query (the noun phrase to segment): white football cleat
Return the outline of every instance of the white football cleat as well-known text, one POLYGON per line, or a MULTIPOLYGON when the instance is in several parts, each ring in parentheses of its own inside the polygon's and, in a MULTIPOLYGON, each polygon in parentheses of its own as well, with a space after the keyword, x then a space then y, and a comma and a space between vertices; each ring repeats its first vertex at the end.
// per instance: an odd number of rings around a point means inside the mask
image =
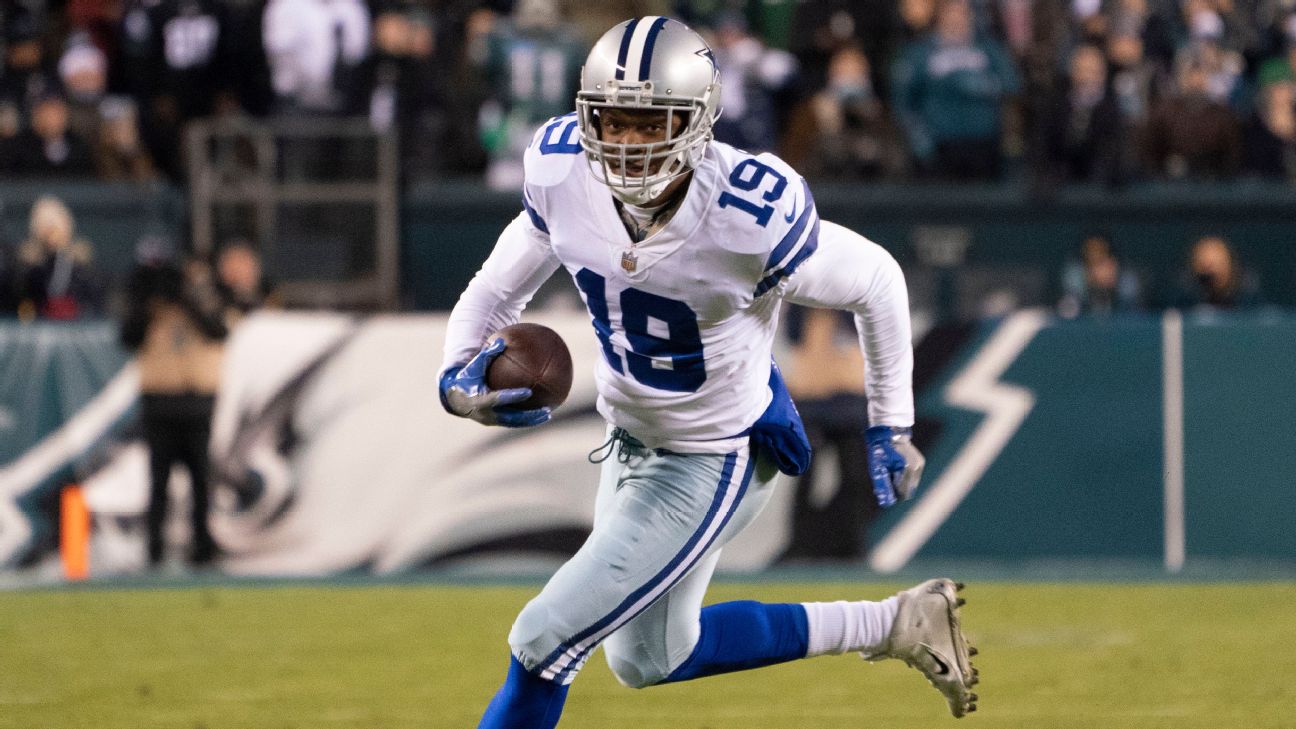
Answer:
POLYGON ((958 718, 976 710, 978 696, 970 690, 979 680, 978 672, 971 665, 970 656, 976 654, 976 649, 969 647, 961 631, 959 609, 966 602, 955 594, 963 585, 944 578, 930 580, 897 594, 899 604, 896 618, 885 645, 875 653, 861 655, 869 661, 895 657, 920 671, 945 696, 954 717, 958 718))

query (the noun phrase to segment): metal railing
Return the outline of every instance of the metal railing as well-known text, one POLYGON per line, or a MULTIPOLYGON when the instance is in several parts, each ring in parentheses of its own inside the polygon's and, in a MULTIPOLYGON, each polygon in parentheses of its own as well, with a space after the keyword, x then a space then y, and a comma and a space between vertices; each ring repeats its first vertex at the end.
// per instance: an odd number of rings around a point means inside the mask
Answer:
POLYGON ((357 309, 391 309, 398 303, 399 230, 398 151, 394 135, 376 133, 364 119, 292 118, 275 120, 211 119, 194 122, 186 131, 192 242, 197 255, 208 255, 233 239, 244 239, 259 249, 265 270, 285 304, 293 306, 357 309))

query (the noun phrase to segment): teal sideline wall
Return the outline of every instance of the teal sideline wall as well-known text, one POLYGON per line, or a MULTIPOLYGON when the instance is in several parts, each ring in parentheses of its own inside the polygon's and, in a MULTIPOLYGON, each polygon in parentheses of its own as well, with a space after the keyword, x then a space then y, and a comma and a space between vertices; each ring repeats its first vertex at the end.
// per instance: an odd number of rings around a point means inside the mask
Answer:
MULTIPOLYGON (((1054 280, 1062 259, 1073 251, 1081 236, 1091 231, 1108 231, 1133 266, 1148 274, 1180 270, 1188 242, 1204 232, 1220 232, 1232 238, 1243 260, 1259 272, 1266 293, 1273 303, 1296 306, 1296 187, 1239 183, 1231 185, 1152 185, 1131 187, 1115 194, 1103 189, 1069 188, 1043 198, 1020 186, 921 186, 814 184, 815 198, 822 217, 847 225, 887 247, 912 273, 923 268, 914 243, 934 226, 966 233, 969 244, 963 267, 1028 272, 1054 280)), ((402 210, 401 289, 405 307, 420 310, 448 309, 489 251, 502 227, 520 211, 520 195, 491 191, 476 183, 416 184, 405 192, 402 210)), ((0 238, 13 244, 25 237, 30 204, 39 194, 55 194, 65 199, 76 214, 79 232, 94 243, 100 264, 112 279, 120 279, 131 266, 135 242, 142 233, 169 233, 182 242, 188 238, 184 191, 172 186, 86 183, 0 182, 0 238)), ((1150 282, 1152 289, 1165 282, 1164 278, 1150 282)))
MULTIPOLYGON (((1156 273, 1181 271, 1190 242, 1204 233, 1221 233, 1231 238, 1242 260, 1259 273, 1264 291, 1271 303, 1296 306, 1296 187, 1240 183, 1229 186, 1180 184, 1131 187, 1116 195, 1104 189, 1072 188, 1042 198, 1019 186, 980 186, 814 185, 815 201, 821 216, 862 233, 890 250, 911 273, 922 267, 914 242, 934 225, 967 233, 969 243, 963 267, 1017 271, 1055 280, 1064 258, 1075 252, 1082 236, 1095 231, 1107 232, 1132 266, 1146 275, 1151 297, 1173 281, 1156 273)), ((521 210, 519 194, 486 192, 476 187, 444 184, 413 187, 406 196, 403 211, 402 289, 408 305, 418 309, 448 309, 490 250, 500 229, 521 210)))
POLYGON ((1221 557, 1277 553, 1296 558, 1296 319, 1268 317, 1241 327, 1229 320, 1187 321, 1185 328, 1185 389, 1193 395, 1185 401, 1185 426, 1187 522, 1190 554, 1221 557))
MULTIPOLYGON (((1110 320, 1055 321, 1039 332, 1000 379, 1032 391, 1037 401, 1019 429, 961 505, 918 555, 997 559, 1041 558, 1139 558, 1160 560, 1164 552, 1162 330, 1161 317, 1143 316, 1110 320)), ((1185 314, 1183 335, 1186 537, 1188 557, 1296 559, 1296 385, 1291 378, 1296 357, 1296 315, 1273 313, 1229 316, 1185 314)), ((928 450, 928 485, 944 471, 982 420, 982 415, 951 406, 944 401, 944 388, 979 352, 998 324, 987 322, 977 338, 918 401, 919 416, 940 419, 942 436, 928 450)), ((882 535, 913 507, 903 506, 887 515, 873 534, 882 535)))
POLYGON ((52 195, 64 201, 73 212, 77 237, 83 237, 93 244, 97 263, 112 280, 119 280, 127 274, 133 264, 135 244, 143 234, 163 234, 178 242, 187 241, 186 200, 181 190, 165 184, 100 183, 96 182, 77 183, 32 181, 0 183, 0 240, 15 245, 27 237, 30 210, 35 200, 43 195, 52 195))
MULTIPOLYGON (((1037 334, 1005 372, 1001 381, 1031 390, 1035 406, 970 494, 918 555, 993 560, 1068 558, 1161 560, 1163 532, 1162 322, 1158 316, 1123 319, 1052 321, 1037 334)), ((1187 556, 1296 561, 1296 387, 1290 379, 1296 357, 1296 314, 1270 314, 1226 317, 1184 316, 1184 341, 1187 556)), ((10 427, 0 427, 0 468, 70 416, 116 373, 124 360, 111 323, 22 325, 0 322, 0 407, 9 411, 10 427)), ((980 414, 951 406, 944 401, 944 386, 977 357, 999 322, 988 322, 917 402, 920 416, 941 421, 941 436, 928 449, 927 486, 940 476, 983 419, 980 414)), ((908 505, 888 513, 875 536, 906 515, 908 505)))

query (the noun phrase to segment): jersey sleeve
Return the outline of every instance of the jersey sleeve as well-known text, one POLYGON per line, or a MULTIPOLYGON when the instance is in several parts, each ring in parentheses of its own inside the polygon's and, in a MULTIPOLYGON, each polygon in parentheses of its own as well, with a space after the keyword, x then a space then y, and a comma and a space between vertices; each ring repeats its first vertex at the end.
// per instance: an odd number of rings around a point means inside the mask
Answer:
POLYGON ((912 339, 907 290, 902 271, 892 256, 878 245, 841 226, 824 222, 817 250, 788 281, 783 291, 784 299, 792 303, 814 307, 853 311, 865 362, 865 382, 870 424, 910 427, 914 421, 912 382, 913 364, 912 339))
POLYGON ((540 230, 531 219, 527 210, 515 218, 501 234, 492 252, 463 293, 451 313, 447 329, 442 372, 451 367, 464 364, 478 352, 490 334, 519 320, 522 311, 543 283, 556 271, 560 264, 549 243, 548 233, 540 230))
POLYGON ((537 233, 547 237, 549 233, 547 205, 551 190, 568 178, 574 165, 583 160, 575 112, 546 121, 535 133, 523 156, 524 179, 522 203, 525 214, 533 233, 537 233))
POLYGON ((763 271, 754 291, 754 296, 759 297, 778 287, 802 266, 817 250, 819 243, 820 221, 808 183, 787 164, 773 155, 764 154, 754 159, 776 174, 776 182, 771 194, 781 185, 784 189, 771 204, 772 210, 766 228, 767 253, 763 271))
POLYGON ((442 370, 465 363, 478 352, 490 334, 518 321, 523 310, 539 288, 561 265, 550 245, 547 202, 553 188, 566 179, 581 150, 575 113, 551 119, 538 129, 524 156, 524 182, 521 201, 522 211, 501 234, 492 252, 461 296, 451 314, 448 326, 442 370))

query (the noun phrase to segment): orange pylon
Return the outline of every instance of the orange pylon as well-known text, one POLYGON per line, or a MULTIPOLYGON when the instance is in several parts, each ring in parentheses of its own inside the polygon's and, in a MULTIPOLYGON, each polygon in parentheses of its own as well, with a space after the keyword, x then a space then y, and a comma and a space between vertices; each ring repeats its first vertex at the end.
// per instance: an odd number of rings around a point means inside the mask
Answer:
POLYGON ((75 484, 66 486, 62 491, 60 502, 60 552, 64 568, 65 577, 69 580, 83 580, 89 577, 89 551, 90 515, 81 487, 75 484))

